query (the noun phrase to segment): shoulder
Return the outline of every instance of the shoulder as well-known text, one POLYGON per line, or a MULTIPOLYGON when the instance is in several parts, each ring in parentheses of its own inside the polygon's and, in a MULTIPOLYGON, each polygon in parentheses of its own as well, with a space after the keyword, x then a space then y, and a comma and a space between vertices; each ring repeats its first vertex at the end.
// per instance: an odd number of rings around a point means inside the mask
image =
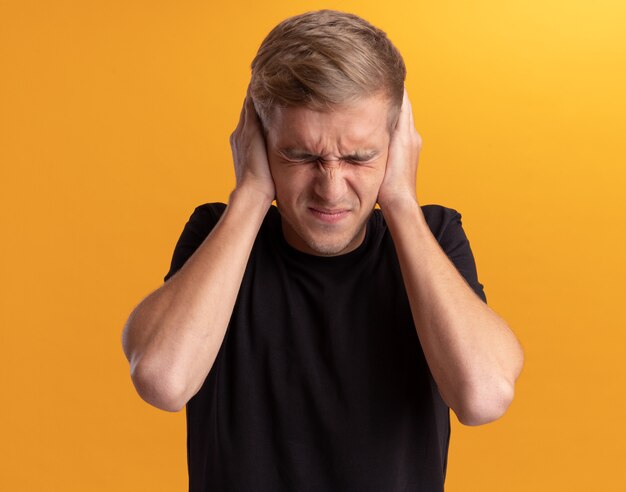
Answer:
POLYGON ((469 240, 462 226, 462 217, 460 212, 453 208, 440 205, 430 204, 421 207, 425 218, 433 235, 437 240, 442 249, 477 295, 486 303, 487 302, 483 284, 479 282, 477 273, 476 264, 469 240))
POLYGON ((213 202, 209 203, 206 203, 196 206, 189 218, 185 226, 185 230, 190 234, 196 235, 202 238, 206 237, 219 220, 226 207, 226 204, 219 202, 213 202))
POLYGON ((226 208, 226 204, 221 202, 212 202, 208 203, 205 203, 197 206, 192 213, 191 217, 201 218, 219 219, 226 208))
MULTIPOLYGON (((427 204, 420 207, 431 232, 440 243, 444 236, 449 233, 457 226, 461 225, 461 214, 456 209, 437 204, 427 204)), ((386 230, 386 224, 384 220, 384 215, 381 210, 377 209, 374 215, 375 224, 380 224, 386 230)))
POLYGON ((200 205, 195 208, 187 220, 176 244, 170 265, 170 270, 163 279, 166 281, 179 270, 186 261, 192 255, 202 242, 206 238, 220 218, 226 206, 224 203, 215 202, 200 205))
POLYGON ((454 208, 449 207, 437 204, 429 204, 421 206, 421 208, 426 221, 432 233, 439 242, 447 235, 456 228, 461 225, 461 213, 454 208))

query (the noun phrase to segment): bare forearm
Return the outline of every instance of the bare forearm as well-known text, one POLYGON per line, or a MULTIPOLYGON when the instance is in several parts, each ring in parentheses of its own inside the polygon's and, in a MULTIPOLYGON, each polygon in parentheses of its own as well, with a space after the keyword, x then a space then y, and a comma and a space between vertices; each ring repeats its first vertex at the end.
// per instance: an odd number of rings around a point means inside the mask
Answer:
POLYGON ((504 321, 476 295, 445 254, 432 234, 416 201, 407 200, 383 211, 395 244, 418 336, 430 369, 442 396, 464 424, 475 425, 488 422, 501 416, 512 401, 515 382, 523 365, 523 351, 515 336, 504 321))
POLYGON ((209 235, 178 272, 162 286, 147 297, 134 309, 124 329, 124 350, 130 362, 132 378, 142 398, 154 405, 167 410, 178 410, 198 391, 211 368, 224 338, 251 250, 261 224, 271 202, 245 190, 238 190, 231 194, 230 201, 222 217, 209 235))

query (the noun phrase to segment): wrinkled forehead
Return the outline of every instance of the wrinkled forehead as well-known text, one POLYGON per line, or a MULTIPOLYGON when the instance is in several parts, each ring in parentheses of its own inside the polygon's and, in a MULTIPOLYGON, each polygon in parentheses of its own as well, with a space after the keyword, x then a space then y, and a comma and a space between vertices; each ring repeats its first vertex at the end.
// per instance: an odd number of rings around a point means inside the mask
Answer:
POLYGON ((395 121, 400 109, 392 101, 388 93, 381 89, 380 91, 373 93, 357 95, 355 99, 350 99, 340 103, 336 104, 317 102, 318 103, 287 104, 277 103, 273 105, 258 105, 254 102, 255 108, 262 122, 263 129, 267 132, 268 128, 276 118, 277 114, 283 115, 293 109, 306 109, 317 112, 326 113, 339 113, 354 106, 361 101, 382 102, 386 109, 387 123, 390 130, 395 126, 395 121))
POLYGON ((366 150, 373 145, 380 144, 389 136, 389 120, 390 106, 386 99, 372 97, 361 99, 355 102, 322 110, 313 109, 307 106, 274 107, 267 123, 266 136, 274 146, 297 149, 303 151, 319 152, 325 148, 340 146, 345 149, 366 150))
POLYGON ((393 111, 387 99, 376 97, 369 97, 345 104, 321 110, 304 105, 296 106, 274 106, 265 121, 265 132, 273 141, 286 140, 294 144, 310 143, 319 140, 344 140, 355 145, 373 139, 380 138, 383 133, 390 133, 390 115, 393 111))

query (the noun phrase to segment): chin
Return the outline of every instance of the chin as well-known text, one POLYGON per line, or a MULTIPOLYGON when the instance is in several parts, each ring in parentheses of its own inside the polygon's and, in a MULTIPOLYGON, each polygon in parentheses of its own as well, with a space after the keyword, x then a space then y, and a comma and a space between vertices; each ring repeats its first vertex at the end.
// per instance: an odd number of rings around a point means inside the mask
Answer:
POLYGON ((326 241, 320 241, 308 240, 305 241, 307 245, 316 255, 323 256, 335 256, 341 254, 349 245, 351 241, 348 241, 340 243, 334 243, 326 241))
POLYGON ((364 232, 364 228, 369 215, 362 217, 355 225, 354 217, 350 217, 350 222, 342 225, 325 225, 315 222, 305 213, 301 215, 285 213, 278 202, 278 207, 283 223, 283 231, 288 242, 297 249, 306 253, 319 256, 335 256, 347 253, 357 248, 360 244, 359 238, 364 232), (286 225, 291 233, 285 231, 286 225))
POLYGON ((361 242, 357 240, 361 234, 362 228, 357 228, 356 230, 346 231, 329 231, 325 233, 318 231, 308 231, 305 229, 296 230, 300 240, 306 247, 311 254, 322 256, 334 256, 347 253, 357 248, 361 242))

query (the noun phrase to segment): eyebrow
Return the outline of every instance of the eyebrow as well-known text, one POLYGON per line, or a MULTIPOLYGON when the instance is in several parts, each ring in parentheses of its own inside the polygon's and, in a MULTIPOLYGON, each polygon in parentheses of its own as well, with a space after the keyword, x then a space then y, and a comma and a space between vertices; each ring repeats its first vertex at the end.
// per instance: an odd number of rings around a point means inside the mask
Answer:
MULTIPOLYGON (((289 159, 318 159, 322 157, 302 149, 289 147, 279 150, 280 153, 289 159)), ((380 153, 376 150, 356 150, 350 154, 341 156, 342 159, 358 161, 366 161, 371 159, 380 153)))

